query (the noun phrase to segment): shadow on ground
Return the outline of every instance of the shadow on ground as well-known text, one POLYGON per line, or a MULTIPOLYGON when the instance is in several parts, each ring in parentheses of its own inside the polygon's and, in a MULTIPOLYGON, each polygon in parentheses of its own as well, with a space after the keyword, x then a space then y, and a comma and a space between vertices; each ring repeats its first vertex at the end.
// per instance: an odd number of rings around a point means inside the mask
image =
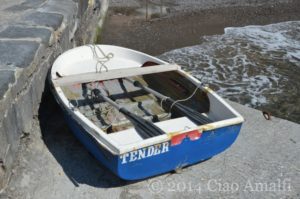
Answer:
POLYGON ((110 187, 116 187, 123 186, 129 183, 120 179, 99 163, 87 150, 75 137, 69 129, 64 119, 63 113, 49 89, 49 85, 46 85, 39 111, 39 121, 43 139, 46 146, 63 169, 65 173, 75 186, 79 186, 79 184, 85 184, 96 187, 101 187, 105 188, 110 187))

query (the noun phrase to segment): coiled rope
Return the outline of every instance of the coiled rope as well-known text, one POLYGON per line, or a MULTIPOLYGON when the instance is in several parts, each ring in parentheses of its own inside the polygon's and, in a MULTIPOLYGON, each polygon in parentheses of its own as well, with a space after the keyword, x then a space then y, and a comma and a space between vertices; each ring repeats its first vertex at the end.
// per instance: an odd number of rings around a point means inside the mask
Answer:
POLYGON ((114 54, 110 52, 111 53, 105 54, 104 52, 100 47, 94 44, 90 44, 92 45, 87 45, 91 48, 93 55, 93 57, 96 61, 96 67, 95 65, 96 73, 100 72, 99 73, 103 72, 102 71, 102 68, 105 68, 106 72, 108 71, 108 67, 104 64, 114 57, 114 54), (98 55, 97 50, 101 53, 102 57, 98 55), (100 65, 100 69, 99 66, 99 64, 100 65), (99 68, 99 71, 98 69, 99 68))

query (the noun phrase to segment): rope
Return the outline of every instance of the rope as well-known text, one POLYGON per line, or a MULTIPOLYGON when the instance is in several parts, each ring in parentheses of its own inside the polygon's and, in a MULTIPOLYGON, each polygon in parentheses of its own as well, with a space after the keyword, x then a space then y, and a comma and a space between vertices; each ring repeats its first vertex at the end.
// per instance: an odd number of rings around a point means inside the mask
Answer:
MULTIPOLYGON (((110 52, 111 53, 105 54, 104 51, 100 48, 101 47, 94 44, 89 45, 87 46, 90 47, 93 54, 93 58, 96 60, 96 64, 95 67, 96 73, 101 73, 103 68, 105 68, 106 72, 108 71, 108 67, 106 66, 106 62, 107 62, 114 57, 114 54, 110 52)), ((117 118, 113 118, 115 119, 105 128, 104 127, 104 131, 107 131, 111 126, 112 128, 112 124, 115 123, 115 122, 117 118)), ((101 106, 97 109, 93 110, 93 114, 96 115, 97 115, 97 111, 99 110, 100 112, 105 112, 101 106)), ((98 83, 94 86, 97 88, 103 87, 105 88, 104 83, 103 86, 100 82, 96 82, 98 83)), ((106 109, 106 114, 109 114, 109 112, 113 112, 111 111, 115 109, 112 107, 108 107, 108 109, 106 109)), ((94 100, 94 98, 93 94, 90 94, 91 99, 94 100)), ((91 90, 90 88, 87 89, 91 90)), ((105 90, 108 92, 106 89, 105 90)))
POLYGON ((111 53, 105 54, 104 52, 99 46, 92 44, 91 45, 87 45, 91 48, 93 54, 93 58, 96 60, 96 67, 95 65, 96 73, 100 72, 99 73, 103 72, 102 71, 103 66, 104 67, 107 73, 108 69, 108 67, 104 64, 114 57, 114 54, 110 52, 111 53), (98 55, 97 50, 102 54, 102 57, 101 57, 98 55), (100 69, 98 70, 99 65, 100 65, 100 69))
POLYGON ((165 98, 161 99, 160 105, 163 110, 163 102, 165 102, 169 97, 166 96, 165 98))
MULTIPOLYGON (((166 96, 165 98, 161 99, 160 104, 160 106, 163 110, 163 102, 165 102, 169 97, 166 96)), ((163 116, 161 119, 164 119, 170 116, 171 115, 169 111, 166 116, 165 114, 164 118, 163 116)))
POLYGON ((192 98, 196 93, 199 88, 200 90, 200 86, 202 85, 199 84, 194 91, 190 96, 184 99, 176 100, 175 103, 174 101, 170 107, 169 111, 170 113, 172 109, 175 104, 179 102, 183 102, 188 100, 192 98))

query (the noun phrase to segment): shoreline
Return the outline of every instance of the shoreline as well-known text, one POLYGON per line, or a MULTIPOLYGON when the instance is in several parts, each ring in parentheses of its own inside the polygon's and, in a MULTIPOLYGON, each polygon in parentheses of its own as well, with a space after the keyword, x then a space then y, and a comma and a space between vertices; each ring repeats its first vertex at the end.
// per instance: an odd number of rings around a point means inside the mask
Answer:
POLYGON ((267 4, 261 5, 254 3, 250 6, 236 6, 218 7, 199 10, 199 7, 189 8, 170 5, 166 9, 167 11, 161 19, 158 12, 153 14, 154 18, 146 21, 144 13, 139 13, 144 4, 137 5, 129 2, 128 5, 114 7, 114 2, 110 7, 106 21, 103 28, 100 40, 102 44, 109 44, 127 47, 153 55, 159 55, 167 51, 178 48, 200 44, 203 36, 224 34, 224 28, 229 27, 240 27, 250 25, 263 25, 287 21, 295 21, 300 20, 300 16, 299 12, 300 2, 294 1, 287 1, 287 3, 277 3, 273 5, 267 4), (172 29, 167 28, 171 23, 172 29), (254 6, 259 5, 258 8, 254 6))

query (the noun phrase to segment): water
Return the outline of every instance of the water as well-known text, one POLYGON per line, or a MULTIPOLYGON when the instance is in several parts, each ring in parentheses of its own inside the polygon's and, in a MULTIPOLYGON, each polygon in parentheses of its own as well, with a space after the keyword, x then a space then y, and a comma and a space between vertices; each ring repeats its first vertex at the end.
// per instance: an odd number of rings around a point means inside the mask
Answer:
POLYGON ((237 28, 226 28, 224 35, 206 36, 199 41, 199 45, 173 50, 160 56, 160 58, 171 62, 175 62, 183 66, 185 70, 189 71, 197 78, 206 83, 218 93, 225 98, 254 108, 271 112, 273 115, 300 123, 300 21, 293 21, 261 26, 249 26, 237 28))

